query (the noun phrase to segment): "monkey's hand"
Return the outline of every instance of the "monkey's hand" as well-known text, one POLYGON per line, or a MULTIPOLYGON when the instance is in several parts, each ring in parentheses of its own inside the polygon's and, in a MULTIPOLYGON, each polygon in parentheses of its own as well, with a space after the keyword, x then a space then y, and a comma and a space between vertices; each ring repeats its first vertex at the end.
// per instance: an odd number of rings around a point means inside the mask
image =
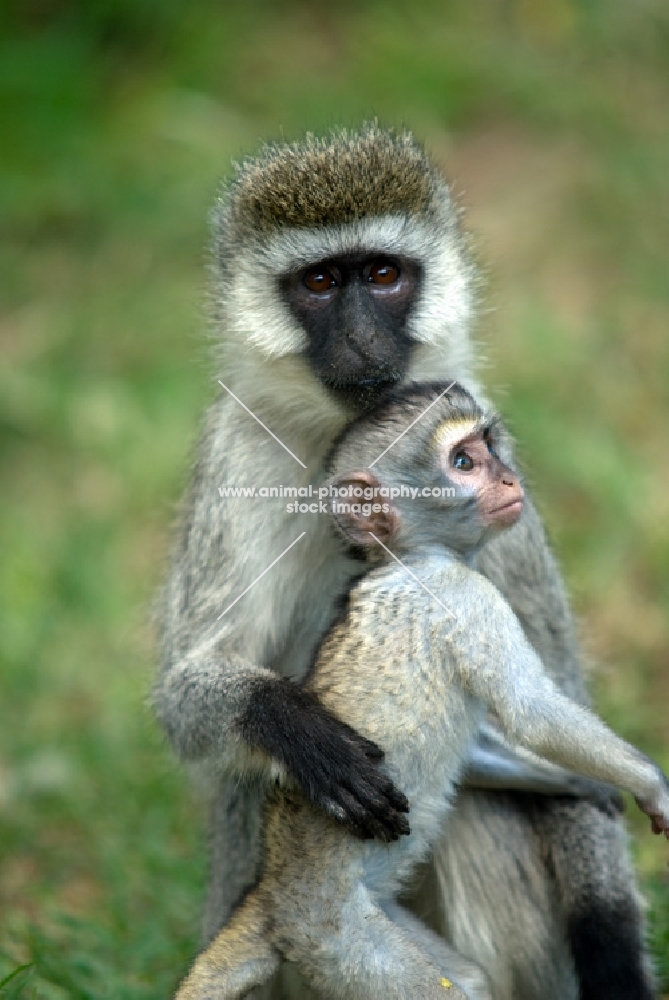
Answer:
POLYGON ((640 809, 650 817, 652 830, 656 834, 664 833, 665 837, 669 840, 669 781, 665 775, 659 772, 660 784, 657 793, 648 799, 635 797, 636 802, 640 809))
POLYGON ((410 829, 406 814, 410 810, 407 799, 381 771, 379 766, 385 756, 383 750, 328 712, 315 696, 286 679, 278 678, 258 685, 251 696, 241 724, 242 737, 252 746, 259 747, 284 766, 309 800, 363 839, 376 838, 386 842, 397 840, 401 834, 410 834, 410 829))

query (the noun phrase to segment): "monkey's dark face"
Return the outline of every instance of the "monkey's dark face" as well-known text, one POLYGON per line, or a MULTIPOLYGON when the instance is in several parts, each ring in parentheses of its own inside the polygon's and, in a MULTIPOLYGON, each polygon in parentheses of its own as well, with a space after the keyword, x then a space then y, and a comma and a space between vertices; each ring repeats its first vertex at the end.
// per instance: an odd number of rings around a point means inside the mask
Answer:
POLYGON ((409 315, 420 285, 420 266, 413 261, 376 255, 346 255, 320 261, 300 271, 287 275, 281 282, 282 291, 291 310, 308 335, 307 357, 314 372, 321 382, 346 402, 360 409, 368 409, 389 386, 402 380, 408 371, 413 343, 407 331, 409 315))

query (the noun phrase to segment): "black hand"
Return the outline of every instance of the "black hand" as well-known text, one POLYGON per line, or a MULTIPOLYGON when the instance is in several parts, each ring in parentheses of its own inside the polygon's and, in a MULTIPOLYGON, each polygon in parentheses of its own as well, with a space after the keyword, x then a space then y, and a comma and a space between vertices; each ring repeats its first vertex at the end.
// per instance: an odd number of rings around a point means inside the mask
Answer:
POLYGON ((410 810, 407 799, 378 768, 385 755, 380 748, 329 713, 314 696, 283 678, 260 683, 251 696, 241 724, 242 737, 251 745, 259 747, 285 766, 307 797, 359 837, 392 841, 411 831, 405 814, 410 810))

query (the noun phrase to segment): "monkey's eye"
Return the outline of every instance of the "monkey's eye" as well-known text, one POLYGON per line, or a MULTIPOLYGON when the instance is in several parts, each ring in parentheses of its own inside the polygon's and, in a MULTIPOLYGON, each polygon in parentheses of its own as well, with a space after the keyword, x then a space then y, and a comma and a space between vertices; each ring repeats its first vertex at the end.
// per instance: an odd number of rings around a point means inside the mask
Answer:
POLYGON ((327 291, 336 286, 337 282, 332 272, 326 268, 316 268, 307 272, 303 280, 304 285, 312 292, 317 293, 322 293, 327 291))
POLYGON ((459 471, 467 472, 472 470, 474 466, 474 463, 471 457, 464 451, 458 451, 453 458, 452 464, 453 468, 459 471))
POLYGON ((372 283, 380 285, 389 285, 397 282, 399 278, 400 274, 399 268, 391 262, 387 261, 378 261, 373 263, 368 273, 367 280, 372 283))

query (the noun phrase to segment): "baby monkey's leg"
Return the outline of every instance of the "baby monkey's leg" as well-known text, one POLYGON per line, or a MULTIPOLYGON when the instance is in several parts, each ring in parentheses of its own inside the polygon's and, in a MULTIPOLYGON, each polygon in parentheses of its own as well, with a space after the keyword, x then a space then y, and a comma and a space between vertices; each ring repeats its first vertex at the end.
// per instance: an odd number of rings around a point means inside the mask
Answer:
POLYGON ((228 922, 205 951, 199 955, 175 996, 175 1000, 242 1000, 253 987, 261 985, 270 979, 279 966, 281 958, 271 945, 265 933, 266 917, 258 890, 253 890, 234 913, 228 922))
MULTIPOLYGON (((470 1000, 492 1000, 486 976, 480 967, 456 951, 412 913, 394 901, 382 901, 382 908, 385 914, 409 936, 421 948, 427 953, 433 963, 439 968, 448 970, 448 974, 454 983, 462 989, 470 1000)), ((449 997, 447 992, 443 997, 449 997)))
POLYGON ((337 1000, 430 1000, 488 1000, 488 992, 462 991, 451 977, 452 970, 441 958, 450 957, 450 950, 444 945, 446 956, 434 949, 434 957, 416 941, 416 935, 408 932, 387 916, 373 900, 364 886, 358 886, 353 895, 345 902, 337 916, 337 931, 326 930, 316 945, 308 952, 300 950, 299 963, 307 978, 320 993, 337 1000))

